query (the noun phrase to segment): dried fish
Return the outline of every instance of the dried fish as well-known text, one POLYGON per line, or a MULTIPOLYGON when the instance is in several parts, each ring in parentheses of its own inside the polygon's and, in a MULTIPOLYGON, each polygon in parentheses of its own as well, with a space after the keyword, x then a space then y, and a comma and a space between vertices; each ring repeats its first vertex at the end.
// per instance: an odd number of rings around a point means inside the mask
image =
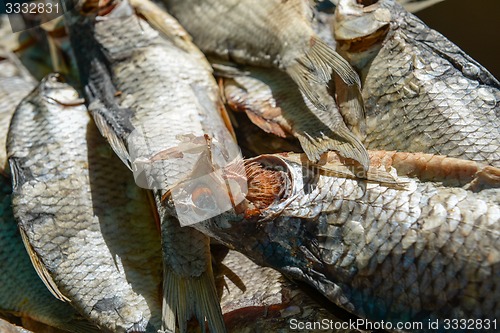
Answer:
POLYGON ((185 332, 187 322, 194 316, 203 328, 206 319, 211 332, 225 332, 212 274, 209 243, 209 237, 188 226, 232 207, 232 197, 227 196, 226 181, 220 173, 221 168, 239 158, 239 150, 221 115, 225 110, 218 94, 218 87, 212 75, 211 68, 202 54, 190 41, 188 35, 173 18, 150 3, 142 2, 137 8, 146 20, 137 15, 126 2, 117 2, 105 14, 85 13, 85 6, 77 6, 68 21, 73 48, 87 48, 88 54, 78 53, 77 57, 91 112, 101 132, 108 140, 116 153, 133 172, 139 185, 153 190, 161 223, 164 264, 164 297, 162 330, 173 332, 177 323, 181 332, 185 332), (165 207, 162 202, 165 196, 171 196, 178 202, 186 200, 194 204, 194 210, 178 214, 179 220, 171 215, 176 206, 165 207), (212 184, 206 192, 195 193, 188 190, 199 182, 212 184))
POLYGON ((171 0, 166 2, 167 7, 193 37, 194 42, 207 54, 246 65, 276 68, 286 72, 297 85, 299 90, 314 107, 310 111, 334 133, 328 137, 323 133, 309 129, 309 143, 308 156, 315 161, 319 155, 329 150, 338 150, 345 156, 356 160, 366 167, 368 162, 367 154, 358 137, 351 132, 347 126, 358 128, 358 122, 363 122, 363 105, 359 92, 359 83, 357 75, 345 61, 314 32, 311 23, 313 13, 310 1, 298 0, 283 1, 277 0, 256 2, 252 0, 237 1, 231 0, 211 0, 205 1, 171 0), (345 95, 338 95, 338 102, 330 93, 330 82, 336 80, 336 89, 345 91, 345 95))
POLYGON ((115 332, 156 332, 160 326, 160 314, 161 256, 160 239, 145 191, 138 188, 124 166, 112 153, 92 122, 85 106, 73 88, 61 82, 59 75, 49 75, 40 84, 37 89, 25 98, 15 112, 10 129, 8 141, 9 162, 13 176, 13 212, 19 226, 23 240, 36 270, 51 292, 61 300, 68 301, 88 319, 103 329, 115 332))
POLYGON ((497 318, 500 314, 499 294, 500 236, 500 170, 468 161, 435 156, 377 152, 371 154, 372 160, 369 170, 392 174, 397 182, 377 181, 381 177, 375 175, 370 179, 359 179, 351 162, 351 174, 340 174, 338 168, 349 164, 330 152, 328 159, 317 165, 306 165, 307 159, 294 154, 264 155, 248 161, 247 168, 249 182, 247 202, 232 213, 223 214, 206 223, 198 224, 197 228, 241 252, 259 264, 272 267, 288 276, 308 283, 338 305, 359 316, 373 320, 382 320, 394 324, 399 321, 419 321, 426 324, 428 320, 445 319, 478 319, 497 318), (483 187, 477 192, 442 184, 454 177, 459 182, 473 183, 477 178, 484 178, 483 187), (411 169, 412 178, 395 175, 396 168, 402 173, 411 169), (445 162, 456 166, 443 173, 445 162), (420 175, 430 181, 414 178, 420 175))
POLYGON ((334 30, 340 52, 359 70, 363 83, 363 96, 365 101, 367 121, 367 137, 364 144, 371 149, 380 149, 431 153, 463 158, 500 167, 500 129, 498 125, 500 114, 500 83, 487 70, 439 33, 431 29, 392 0, 381 0, 369 6, 359 4, 354 0, 341 0, 336 10, 334 30))

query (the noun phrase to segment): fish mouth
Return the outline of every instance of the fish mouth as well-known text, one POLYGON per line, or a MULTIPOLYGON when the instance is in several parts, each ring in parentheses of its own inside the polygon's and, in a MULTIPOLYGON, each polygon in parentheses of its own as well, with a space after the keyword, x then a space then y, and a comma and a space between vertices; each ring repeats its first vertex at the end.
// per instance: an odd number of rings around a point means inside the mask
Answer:
POLYGON ((365 6, 370 6, 378 2, 380 0, 356 0, 357 3, 361 5, 367 7, 365 6))
POLYGON ((340 49, 347 52, 358 53, 366 51, 376 45, 381 45, 390 29, 390 25, 392 20, 392 15, 389 9, 382 3, 377 0, 346 0, 340 2, 335 13, 334 29, 334 35, 340 49))
POLYGON ((90 15, 105 16, 111 12, 112 12, 115 7, 119 4, 116 0, 87 0, 80 4, 80 13, 84 15, 90 15))
POLYGON ((247 206, 245 212, 245 217, 251 217, 262 214, 260 213, 270 206, 278 203, 289 197, 293 188, 292 176, 287 164, 281 159, 275 156, 269 155, 262 155, 255 158, 249 159, 245 161, 245 168, 247 179, 248 192, 246 196, 247 206))
POLYGON ((359 53, 364 52, 372 48, 373 46, 382 44, 388 33, 390 29, 390 25, 388 24, 381 27, 374 32, 368 35, 363 36, 348 40, 337 40, 338 46, 341 50, 351 53, 359 53))
POLYGON ((47 102, 51 104, 56 104, 65 107, 70 107, 82 105, 85 103, 84 99, 79 96, 77 91, 73 87, 66 85, 64 77, 60 74, 56 73, 52 73, 43 78, 40 87, 42 95, 47 102))

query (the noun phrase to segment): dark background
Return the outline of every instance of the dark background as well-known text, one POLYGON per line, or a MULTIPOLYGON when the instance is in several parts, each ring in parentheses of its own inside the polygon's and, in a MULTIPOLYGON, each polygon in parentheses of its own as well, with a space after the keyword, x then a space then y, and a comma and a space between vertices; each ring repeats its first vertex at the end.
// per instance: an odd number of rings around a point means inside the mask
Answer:
POLYGON ((460 47, 468 54, 480 63, 492 73, 496 78, 500 79, 500 0, 445 0, 445 1, 416 13, 416 15, 432 28, 438 31, 460 47))

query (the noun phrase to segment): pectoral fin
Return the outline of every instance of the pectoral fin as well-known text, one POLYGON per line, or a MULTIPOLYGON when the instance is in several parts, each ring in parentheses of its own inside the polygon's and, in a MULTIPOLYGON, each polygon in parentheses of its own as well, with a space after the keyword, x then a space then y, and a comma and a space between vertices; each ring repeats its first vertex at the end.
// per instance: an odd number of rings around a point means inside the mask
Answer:
POLYGON ((36 253, 29 241, 29 239, 25 232, 22 228, 19 228, 22 239, 30 259, 35 270, 42 281, 50 292, 58 299, 65 302, 71 302, 58 288, 56 284, 36 253))

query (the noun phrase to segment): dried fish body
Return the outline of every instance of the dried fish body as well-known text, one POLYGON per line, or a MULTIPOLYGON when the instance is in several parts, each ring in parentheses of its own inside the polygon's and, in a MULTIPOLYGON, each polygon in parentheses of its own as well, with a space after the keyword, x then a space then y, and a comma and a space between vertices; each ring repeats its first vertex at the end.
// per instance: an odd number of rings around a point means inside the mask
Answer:
POLYGON ((392 0, 382 0, 370 6, 358 5, 355 0, 342 0, 337 8, 334 29, 338 48, 361 74, 367 119, 367 137, 364 144, 371 149, 394 149, 410 152, 424 152, 447 155, 500 166, 500 129, 497 125, 500 114, 500 83, 487 70, 440 34, 427 26, 392 0))
POLYGON ((231 199, 227 194, 226 184, 220 173, 221 168, 239 158, 239 151, 220 114, 224 111, 210 66, 199 50, 191 43, 187 34, 174 19, 147 2, 138 3, 137 9, 148 21, 136 15, 126 2, 120 2, 105 16, 83 15, 84 6, 67 19, 73 47, 89 49, 89 54, 77 54, 81 76, 86 87, 90 111, 101 131, 123 162, 133 170, 139 185, 153 189, 161 224, 164 261, 164 294, 162 330, 174 331, 177 322, 182 333, 187 329, 186 322, 194 316, 203 327, 206 319, 211 332, 225 331, 211 270, 209 238, 188 226, 182 228, 180 222, 188 225, 215 215, 219 212, 232 207, 231 199), (174 205, 166 207, 161 198, 169 195, 177 201, 187 200, 196 206, 193 210, 178 214, 179 220, 173 217, 174 205), (188 190, 199 182, 212 184, 209 192, 193 193, 188 190))
POLYGON ((416 163, 423 155, 404 154, 408 163, 404 168, 394 153, 380 152, 372 156, 374 160, 369 170, 382 173, 371 177, 373 181, 356 179, 356 172, 349 175, 338 168, 348 162, 341 159, 327 160, 312 167, 304 164, 306 160, 296 155, 265 155, 249 161, 249 192, 247 207, 241 207, 240 214, 225 214, 197 227, 249 257, 259 264, 273 267, 288 276, 308 283, 321 292, 333 302, 355 314, 373 320, 396 321, 421 321, 425 324, 430 319, 478 319, 495 318, 500 315, 499 294, 500 237, 499 170, 488 166, 468 165, 473 162, 435 156, 437 161, 455 164, 456 168, 445 171, 438 165, 427 170, 434 158, 427 158, 427 163, 416 163), (459 187, 440 185, 447 178, 460 178, 464 170, 472 171, 475 167, 478 173, 470 172, 472 183, 486 171, 487 186, 476 192, 459 187), (387 168, 394 166, 404 173, 412 163, 413 177, 425 174, 426 182, 416 178, 399 177, 392 185, 389 179, 379 181, 387 168), (380 164, 379 157, 390 162, 380 164))
MULTIPOLYGON (((12 213, 11 202, 11 184, 7 178, 0 176, 1 202, 0 235, 0 296, 0 312, 32 319, 50 326, 57 327, 70 332, 97 332, 98 328, 88 322, 73 308, 69 305, 56 299, 47 289, 36 273, 24 246, 12 213)), ((0 157, 1 173, 6 174, 10 173, 9 168, 5 169, 7 162, 6 146, 8 129, 16 107, 21 101, 35 86, 35 81, 12 52, 1 49, 0 71, 0 157)), ((1 320, 0 331, 5 332, 28 332, 19 327, 15 327, 1 320)))
POLYGON ((156 228, 146 193, 138 188, 124 166, 112 153, 92 122, 86 108, 74 89, 61 82, 57 75, 50 75, 21 103, 13 117, 8 140, 8 153, 13 179, 13 210, 26 246, 37 272, 54 295, 62 300, 68 301, 87 318, 106 331, 121 332, 156 332, 160 325, 160 314, 161 254, 159 233, 156 228))
POLYGON ((303 0, 283 1, 277 0, 256 2, 252 0, 237 1, 231 0, 220 1, 216 0, 202 1, 171 0, 166 2, 167 7, 193 37, 194 42, 207 54, 240 64, 276 68, 286 72, 297 85, 300 92, 314 107, 310 111, 335 134, 326 139, 319 133, 309 133, 312 137, 310 147, 315 152, 307 155, 312 159, 317 160, 320 154, 329 150, 338 150, 345 156, 355 159, 366 167, 368 159, 365 150, 358 137, 349 130, 350 127, 362 132, 358 125, 363 122, 363 104, 358 90, 359 82, 357 76, 349 65, 313 31, 311 23, 313 10, 310 2, 303 0), (330 94, 330 82, 336 80, 335 89, 347 92, 338 96, 338 102, 330 94))
MULTIPOLYGON (((11 201, 11 183, 4 177, 0 176, 1 203, 0 232, 0 287, 0 312, 33 319, 48 325, 60 328, 66 331, 79 333, 90 332, 100 332, 97 328, 87 321, 68 304, 56 299, 49 291, 40 279, 33 267, 24 245, 16 223, 12 214, 11 201)), ((10 332, 7 328, 0 325, 0 332, 10 332)), ((12 326, 11 331, 18 332, 12 326)))

